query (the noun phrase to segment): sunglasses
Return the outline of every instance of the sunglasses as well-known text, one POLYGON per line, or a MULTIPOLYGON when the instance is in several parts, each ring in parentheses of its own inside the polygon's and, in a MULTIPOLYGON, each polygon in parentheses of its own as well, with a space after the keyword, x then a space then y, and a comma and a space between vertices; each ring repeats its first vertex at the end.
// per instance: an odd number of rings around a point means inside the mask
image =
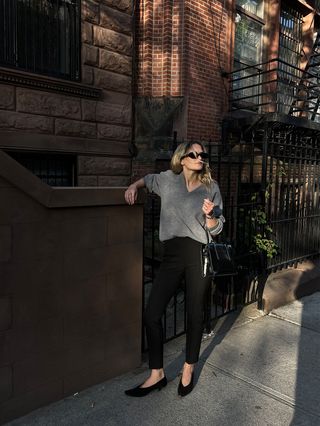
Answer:
POLYGON ((182 158, 182 159, 188 157, 192 159, 196 159, 200 157, 203 161, 204 160, 209 158, 209 155, 205 152, 201 152, 197 153, 197 152, 192 151, 187 154, 185 154, 182 158))

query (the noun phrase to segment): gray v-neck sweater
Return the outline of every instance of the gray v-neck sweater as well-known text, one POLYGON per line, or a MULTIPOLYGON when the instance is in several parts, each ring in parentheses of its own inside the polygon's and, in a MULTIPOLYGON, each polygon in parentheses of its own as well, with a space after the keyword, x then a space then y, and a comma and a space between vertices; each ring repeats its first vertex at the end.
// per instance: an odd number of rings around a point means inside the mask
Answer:
MULTIPOLYGON (((203 199, 208 198, 214 202, 214 204, 222 209, 222 199, 218 185, 214 180, 208 187, 203 184, 194 190, 190 192, 187 189, 183 173, 175 174, 170 170, 156 174, 149 174, 144 177, 144 181, 146 186, 149 191, 155 193, 161 197, 160 227, 159 234, 160 241, 165 241, 177 237, 188 237, 205 244, 208 242, 208 238, 205 223, 205 217, 202 211, 203 199)), ((210 232, 212 236, 218 234, 223 228, 224 219, 221 215, 219 219, 219 224, 210 232)))

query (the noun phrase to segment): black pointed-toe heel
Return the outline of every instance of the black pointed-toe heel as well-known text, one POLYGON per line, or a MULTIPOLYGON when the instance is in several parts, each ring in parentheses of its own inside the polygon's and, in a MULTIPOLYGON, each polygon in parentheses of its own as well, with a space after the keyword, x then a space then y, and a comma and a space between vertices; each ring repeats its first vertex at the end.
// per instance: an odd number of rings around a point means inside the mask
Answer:
POLYGON ((134 388, 125 391, 125 394, 129 396, 136 397, 143 397, 147 395, 151 392, 155 390, 161 391, 160 390, 167 385, 167 381, 166 377, 163 377, 160 381, 151 386, 143 388, 140 385, 134 388))
POLYGON ((181 377, 178 388, 178 395, 183 397, 187 395, 192 391, 194 386, 193 387, 194 373, 192 373, 191 379, 189 384, 186 386, 185 387, 182 383, 182 377, 181 377))

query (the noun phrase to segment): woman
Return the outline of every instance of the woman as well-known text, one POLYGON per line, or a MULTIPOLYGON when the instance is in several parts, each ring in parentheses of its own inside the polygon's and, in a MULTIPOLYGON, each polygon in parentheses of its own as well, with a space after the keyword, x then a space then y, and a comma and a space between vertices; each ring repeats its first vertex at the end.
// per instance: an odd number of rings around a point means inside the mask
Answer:
POLYGON ((224 220, 223 216, 217 217, 216 212, 222 208, 222 202, 218 184, 212 179, 207 161, 208 155, 200 143, 182 143, 177 148, 173 155, 171 162, 171 170, 157 174, 150 174, 130 185, 125 193, 125 199, 130 206, 136 201, 138 189, 146 186, 149 191, 158 194, 161 198, 160 229, 160 239, 164 245, 163 259, 158 274, 152 287, 144 318, 149 351, 149 366, 152 372, 145 382, 138 386, 125 392, 128 396, 142 397, 156 389, 161 390, 167 383, 163 367, 163 333, 161 319, 168 303, 184 277, 186 286, 187 321, 186 344, 186 357, 181 378, 178 389, 178 394, 183 397, 193 390, 193 373, 195 364, 198 360, 203 328, 203 312, 204 296, 210 283, 210 278, 202 276, 200 257, 201 246, 208 242, 209 235, 214 236, 221 232, 224 220))

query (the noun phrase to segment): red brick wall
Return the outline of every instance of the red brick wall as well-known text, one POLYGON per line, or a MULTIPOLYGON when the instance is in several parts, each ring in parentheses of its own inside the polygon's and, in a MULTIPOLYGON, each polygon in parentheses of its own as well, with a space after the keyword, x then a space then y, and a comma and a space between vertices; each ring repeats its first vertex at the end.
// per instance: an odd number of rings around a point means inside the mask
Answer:
POLYGON ((186 62, 185 87, 184 93, 188 96, 188 138, 196 138, 212 139, 214 143, 220 141, 220 123, 227 109, 227 97, 228 87, 227 80, 221 76, 221 71, 229 71, 230 55, 230 42, 231 38, 230 27, 230 12, 223 6, 223 2, 200 0, 196 2, 189 0, 185 2, 185 53, 184 58, 186 62))
POLYGON ((230 71, 232 30, 232 1, 220 2, 201 0, 196 2, 189 0, 184 1, 156 0, 154 1, 141 1, 137 24, 138 68, 136 91, 138 96, 183 96, 187 111, 182 123, 183 130, 178 133, 185 138, 204 138, 219 142, 220 136, 220 123, 227 109, 227 94, 228 86, 227 81, 221 75, 221 71, 230 71))
POLYGON ((160 0, 146 0, 140 2, 137 17, 137 56, 138 78, 136 82, 136 89, 139 96, 182 96, 182 83, 183 31, 184 1, 160 0))

